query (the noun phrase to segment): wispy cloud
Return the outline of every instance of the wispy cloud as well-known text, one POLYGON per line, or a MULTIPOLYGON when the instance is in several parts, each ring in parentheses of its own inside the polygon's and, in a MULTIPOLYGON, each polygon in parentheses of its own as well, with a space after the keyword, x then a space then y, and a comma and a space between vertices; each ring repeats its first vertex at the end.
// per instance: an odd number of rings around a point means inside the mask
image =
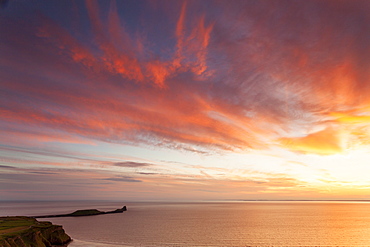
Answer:
POLYGON ((6 169, 18 169, 16 167, 4 165, 0 165, 0 170, 1 168, 6 169))
POLYGON ((148 167, 153 166, 153 164, 147 163, 134 162, 130 161, 125 161, 127 162, 117 162, 113 163, 114 166, 125 167, 133 168, 144 167, 148 167))
POLYGON ((102 180, 105 180, 117 182, 142 182, 141 180, 135 179, 131 177, 120 176, 116 176, 116 177, 103 178, 102 180))

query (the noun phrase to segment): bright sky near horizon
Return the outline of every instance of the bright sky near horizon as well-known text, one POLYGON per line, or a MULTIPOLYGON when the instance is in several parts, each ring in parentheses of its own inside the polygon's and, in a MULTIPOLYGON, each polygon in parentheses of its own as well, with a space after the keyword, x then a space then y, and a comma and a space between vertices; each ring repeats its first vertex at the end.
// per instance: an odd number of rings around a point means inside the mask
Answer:
POLYGON ((283 199, 370 199, 370 4, 368 0, 255 1, 251 0, 215 1, 211 0, 177 1, 134 0, 112 1, 2 0, 0 7, 0 200, 182 200, 283 199))

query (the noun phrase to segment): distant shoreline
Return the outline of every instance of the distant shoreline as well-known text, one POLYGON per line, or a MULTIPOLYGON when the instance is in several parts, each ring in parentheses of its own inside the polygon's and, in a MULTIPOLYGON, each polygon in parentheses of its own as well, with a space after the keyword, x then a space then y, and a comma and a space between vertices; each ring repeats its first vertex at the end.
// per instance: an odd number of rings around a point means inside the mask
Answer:
MULTIPOLYGON (((219 202, 291 202, 289 201, 296 202, 300 202, 298 201, 305 202, 370 202, 370 199, 319 199, 321 200, 315 199, 278 199, 274 200, 268 199, 221 199, 223 200, 217 199, 211 200, 204 200, 182 201, 163 201, 159 200, 137 201, 132 201, 127 203, 196 203, 219 202)), ((35 202, 33 203, 48 202, 84 202, 101 203, 112 202, 114 201, 94 200, 68 200, 70 201, 62 200, 0 200, 0 203, 30 203, 35 202)))
MULTIPOLYGON (((278 201, 310 201, 315 202, 315 201, 319 202, 323 202, 327 201, 334 202, 338 201, 340 202, 344 201, 345 202, 370 202, 370 200, 293 200, 295 199, 289 200, 267 200, 261 199, 259 200, 233 200, 236 201, 273 201, 271 202, 278 201)), ((232 199, 231 201, 233 201, 232 199)))
POLYGON ((121 212, 127 211, 127 210, 126 206, 123 206, 122 208, 111 211, 104 212, 96 209, 92 209, 78 210, 72 213, 66 214, 47 215, 35 216, 29 216, 32 218, 48 218, 67 217, 73 217, 92 216, 110 214, 123 213, 121 212))

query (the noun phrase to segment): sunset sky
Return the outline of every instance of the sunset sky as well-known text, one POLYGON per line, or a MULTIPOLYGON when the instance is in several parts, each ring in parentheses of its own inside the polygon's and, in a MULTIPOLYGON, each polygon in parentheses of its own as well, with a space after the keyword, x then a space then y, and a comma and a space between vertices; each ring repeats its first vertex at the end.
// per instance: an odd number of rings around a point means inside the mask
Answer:
POLYGON ((11 0, 0 3, 0 200, 119 200, 134 201, 157 200, 185 201, 189 200, 320 199, 370 199, 370 0, 316 0, 304 1, 268 0, 264 1, 244 0, 236 1, 196 0, 192 1, 150 0, 105 1, 11 0))

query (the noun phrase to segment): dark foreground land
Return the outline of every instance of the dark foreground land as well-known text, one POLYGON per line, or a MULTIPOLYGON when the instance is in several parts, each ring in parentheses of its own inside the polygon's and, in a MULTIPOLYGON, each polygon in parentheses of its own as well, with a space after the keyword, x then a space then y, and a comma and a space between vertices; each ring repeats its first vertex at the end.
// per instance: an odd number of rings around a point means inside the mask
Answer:
POLYGON ((44 247, 61 246, 65 246, 72 240, 65 232, 61 225, 54 225, 50 222, 44 221, 40 222, 33 218, 29 217, 19 216, 14 217, 0 217, 0 247, 44 247))
POLYGON ((89 216, 106 214, 123 213, 121 212, 127 211, 126 205, 125 207, 124 205, 121 209, 117 209, 113 211, 109 211, 105 212, 94 209, 78 210, 72 213, 68 214, 49 215, 37 216, 31 216, 34 218, 45 218, 64 217, 70 217, 89 216))
POLYGON ((60 225, 54 225, 50 222, 46 221, 38 221, 34 218, 68 217, 90 216, 97 215, 108 214, 121 213, 127 210, 126 205, 120 209, 104 212, 96 209, 78 210, 70 214, 48 215, 28 217, 20 216, 0 217, 0 247, 46 247, 67 246, 72 239, 68 236, 60 225))

